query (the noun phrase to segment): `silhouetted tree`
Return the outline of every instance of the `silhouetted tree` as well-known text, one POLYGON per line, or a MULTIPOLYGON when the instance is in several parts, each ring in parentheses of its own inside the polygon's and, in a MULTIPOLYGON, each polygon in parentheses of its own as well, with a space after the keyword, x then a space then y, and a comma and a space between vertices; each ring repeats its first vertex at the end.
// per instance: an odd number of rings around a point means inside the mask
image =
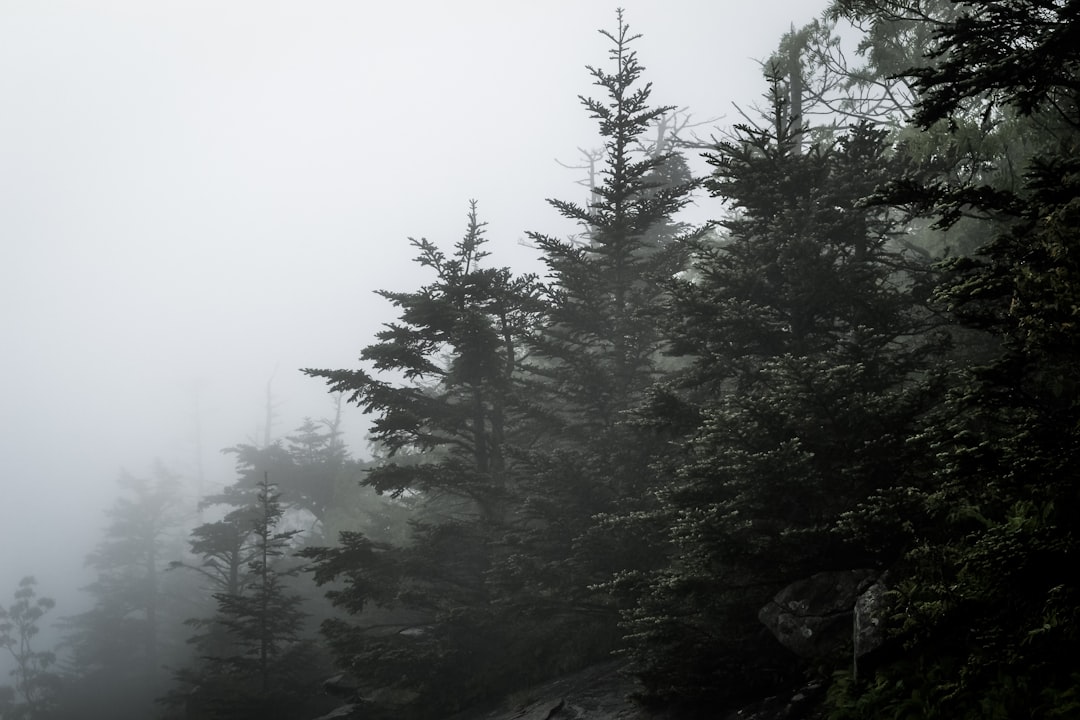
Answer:
POLYGON ((218 609, 213 619, 192 623, 208 631, 195 635, 194 643, 201 656, 201 663, 179 673, 178 678, 186 689, 174 693, 171 699, 174 703, 181 699, 207 717, 217 719, 260 718, 291 718, 306 707, 315 693, 317 677, 313 677, 311 648, 300 638, 303 622, 302 597, 289 587, 286 579, 299 573, 299 566, 288 559, 292 540, 298 532, 279 530, 284 511, 274 487, 265 475, 257 487, 253 503, 244 514, 230 517, 229 522, 249 521, 250 538, 245 573, 238 590, 213 593, 218 609))
POLYGON ((58 689, 58 677, 51 669, 56 659, 54 652, 35 649, 34 638, 40 630, 40 620, 56 606, 52 598, 38 596, 35 589, 36 581, 31 575, 23 578, 14 594, 14 601, 5 607, 0 604, 0 646, 8 652, 16 665, 11 672, 14 679, 14 692, 10 699, 0 705, 2 716, 27 720, 41 720, 49 716, 55 702, 58 689))
POLYGON ((380 491, 398 495, 407 491, 436 492, 466 500, 489 521, 500 522, 509 482, 505 445, 511 428, 512 383, 521 352, 521 335, 529 326, 533 303, 533 277, 513 277, 509 270, 482 268, 481 261, 486 257, 484 227, 471 204, 466 234, 449 257, 427 240, 409 240, 420 251, 416 263, 435 272, 436 281, 417 292, 378 292, 401 309, 401 319, 378 334, 379 343, 365 347, 360 356, 378 371, 398 373, 407 383, 398 386, 361 370, 305 370, 309 375, 325 378, 332 389, 376 416, 370 437, 389 453, 389 461, 371 469, 365 482, 380 491), (430 453, 430 461, 404 465, 393 462, 394 456, 404 451, 430 453))
POLYGON ((331 622, 326 632, 341 661, 367 686, 413 699, 393 711, 401 716, 455 707, 476 697, 482 676, 493 687, 507 671, 503 651, 487 615, 492 599, 484 577, 511 523, 518 478, 507 451, 522 429, 515 376, 536 305, 533 276, 515 277, 509 270, 483 267, 486 239, 473 202, 463 239, 447 254, 425 239, 410 241, 419 252, 416 262, 434 273, 434 281, 415 292, 378 292, 400 309, 400 318, 378 334, 378 342, 365 348, 360 357, 393 381, 364 370, 307 370, 374 416, 371 437, 389 457, 369 468, 364 484, 419 506, 423 520, 415 522, 407 547, 392 548, 353 531, 341 533, 340 546, 308 550, 320 583, 342 578, 346 587, 332 592, 334 603, 355 613, 370 607, 373 601, 394 614, 378 623, 385 631, 372 631, 362 616, 352 623, 331 622))
POLYGON ((614 608, 589 588, 616 569, 641 562, 634 545, 612 544, 593 532, 599 514, 646 505, 651 445, 624 425, 625 415, 664 372, 661 354, 667 341, 661 313, 664 281, 685 268, 685 237, 695 234, 674 217, 687 204, 696 185, 671 143, 651 140, 656 127, 675 107, 650 105, 652 87, 641 79, 644 70, 633 47, 637 39, 619 12, 614 32, 600 31, 608 42, 610 66, 587 68, 602 96, 580 99, 604 142, 597 182, 585 204, 549 199, 553 208, 582 227, 580 237, 560 238, 536 232, 528 234, 548 268, 543 318, 532 338, 524 376, 529 388, 529 407, 536 440, 521 451, 530 471, 522 482, 521 529, 495 575, 515 613, 565 643, 564 666, 606 654, 616 637, 614 608))

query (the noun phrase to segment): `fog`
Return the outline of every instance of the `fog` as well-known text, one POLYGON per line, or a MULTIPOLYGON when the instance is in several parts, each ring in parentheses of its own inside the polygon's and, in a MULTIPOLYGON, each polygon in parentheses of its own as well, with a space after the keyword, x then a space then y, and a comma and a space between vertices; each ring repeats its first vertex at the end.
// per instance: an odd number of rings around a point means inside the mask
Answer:
MULTIPOLYGON (((324 417, 333 411, 323 385, 298 373, 300 367, 349 367, 394 310, 371 291, 418 287, 408 236, 449 244, 461 237, 471 197, 487 223, 494 263, 535 270, 536 258, 523 241, 527 229, 562 235, 573 231, 544 199, 581 199, 579 149, 599 144, 577 96, 593 93, 585 65, 605 63, 607 46, 596 30, 613 27, 616 6, 592 1, 411 3, 106 1, 93 3, 4 0, 0 5, 0 330, 3 334, 0 446, 4 518, 0 526, 0 604, 8 601, 21 575, 36 575, 41 593, 57 598, 56 618, 82 609, 83 558, 97 540, 122 468, 141 476, 159 459, 194 485, 201 469, 207 490, 232 482, 231 460, 218 451, 262 435, 268 384, 276 409, 272 435, 285 436, 308 416, 324 417)), ((694 118, 725 126, 764 90, 758 64, 790 26, 808 22, 826 3, 773 0, 735 2, 623 0, 630 29, 644 34, 636 49, 654 86, 653 102, 688 107, 694 118)), ((364 455, 365 418, 354 408, 344 418, 351 450, 364 455)), ((719 213, 704 200, 688 216, 699 221, 719 213)))

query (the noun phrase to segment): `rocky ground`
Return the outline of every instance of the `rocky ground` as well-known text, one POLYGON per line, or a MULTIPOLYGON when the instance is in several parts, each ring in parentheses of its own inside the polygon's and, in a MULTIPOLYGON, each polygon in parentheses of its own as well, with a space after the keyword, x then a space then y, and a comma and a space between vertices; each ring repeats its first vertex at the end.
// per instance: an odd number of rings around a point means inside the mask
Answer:
MULTIPOLYGON (((580 671, 514 695, 497 707, 457 714, 445 720, 682 720, 677 714, 651 712, 637 706, 628 697, 636 689, 633 680, 620 673, 620 663, 607 663, 580 671)), ((771 697, 735 711, 717 709, 715 717, 719 720, 809 720, 817 716, 821 687, 812 683, 791 697, 771 697)))
POLYGON ((482 711, 459 714, 446 720, 583 720, 655 720, 657 716, 646 712, 633 704, 627 697, 636 689, 633 680, 619 673, 619 663, 605 663, 563 677, 548 683, 512 695, 501 706, 482 711))

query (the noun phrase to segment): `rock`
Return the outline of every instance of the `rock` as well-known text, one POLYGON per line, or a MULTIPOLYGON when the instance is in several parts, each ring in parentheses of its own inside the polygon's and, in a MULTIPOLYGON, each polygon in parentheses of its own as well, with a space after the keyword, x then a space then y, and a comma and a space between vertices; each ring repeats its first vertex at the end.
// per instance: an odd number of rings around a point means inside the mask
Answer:
POLYGON ((341 706, 331 712, 314 719, 316 720, 342 720, 353 716, 359 706, 350 704, 341 706))
POLYGON ((340 673, 323 681, 322 686, 323 690, 328 694, 337 697, 353 697, 359 694, 359 688, 358 684, 344 673, 340 673))
POLYGON ((522 709, 519 715, 514 715, 514 720, 550 720, 565 707, 565 700, 561 698, 555 701, 549 700, 534 703, 522 709))
POLYGON ((724 720, 780 720, 785 717, 787 703, 779 697, 769 697, 739 709, 724 716, 724 720))
POLYGON ((787 700, 780 696, 770 697, 739 709, 725 716, 723 720, 798 720, 812 716, 816 709, 820 706, 825 690, 823 683, 819 682, 812 682, 802 687, 787 700))
POLYGON ((622 674, 619 663, 605 663, 563 677, 529 690, 525 701, 520 701, 483 711, 468 711, 456 715, 446 720, 656 720, 657 716, 635 705, 628 697, 636 688, 633 680, 622 674))
POLYGON ((759 611, 759 620, 768 627, 780 643, 801 657, 812 660, 833 658, 852 642, 852 625, 856 600, 873 583, 876 572, 870 570, 856 570, 823 572, 788 585, 759 611))
POLYGON ((853 624, 854 654, 856 658, 864 656, 881 646, 884 641, 884 629, 882 620, 887 610, 887 604, 886 599, 887 587, 883 579, 879 579, 868 587, 856 600, 854 608, 853 624))

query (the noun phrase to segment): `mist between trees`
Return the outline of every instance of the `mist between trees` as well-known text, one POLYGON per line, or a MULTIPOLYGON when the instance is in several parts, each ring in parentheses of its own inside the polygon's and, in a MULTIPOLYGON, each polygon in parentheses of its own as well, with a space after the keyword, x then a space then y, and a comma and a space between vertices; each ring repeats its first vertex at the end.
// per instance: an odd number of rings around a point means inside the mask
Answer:
POLYGON ((547 679, 617 657, 638 683, 641 711, 712 717, 810 685, 819 693, 799 716, 830 718, 1054 718, 1080 715, 1075 566, 1077 496, 1080 179, 1080 20, 1075 2, 1048 1, 836 0, 823 19, 785 35, 763 65, 762 101, 733 126, 706 132, 680 108, 653 105, 627 17, 602 32, 592 96, 581 100, 601 139, 588 161, 584 201, 550 200, 551 209, 581 228, 574 237, 527 233, 547 269, 541 276, 501 267, 488 249, 482 202, 471 202, 448 240, 410 239, 426 283, 411 291, 379 291, 399 315, 371 340, 353 369, 304 369, 333 393, 335 415, 234 447, 236 481, 192 507, 168 467, 123 476, 103 536, 89 556, 91 609, 72 617, 29 577, 0 606, 0 643, 15 665, 0 702, 3 718, 437 718, 502 699, 547 679), (854 664, 850 646, 809 659, 788 651, 759 621, 759 610, 784 587, 824 571, 866 571, 885 587, 880 647, 854 664), (369 416, 372 459, 358 460, 340 438, 341 415, 355 407, 369 416), (689 202, 714 206, 717 221, 694 227, 678 220, 689 202), (43 648, 38 630, 58 622, 63 641, 43 648), (703 154, 712 170, 695 178, 686 157, 703 154), (841 31, 858 39, 856 53, 837 38, 841 31))

